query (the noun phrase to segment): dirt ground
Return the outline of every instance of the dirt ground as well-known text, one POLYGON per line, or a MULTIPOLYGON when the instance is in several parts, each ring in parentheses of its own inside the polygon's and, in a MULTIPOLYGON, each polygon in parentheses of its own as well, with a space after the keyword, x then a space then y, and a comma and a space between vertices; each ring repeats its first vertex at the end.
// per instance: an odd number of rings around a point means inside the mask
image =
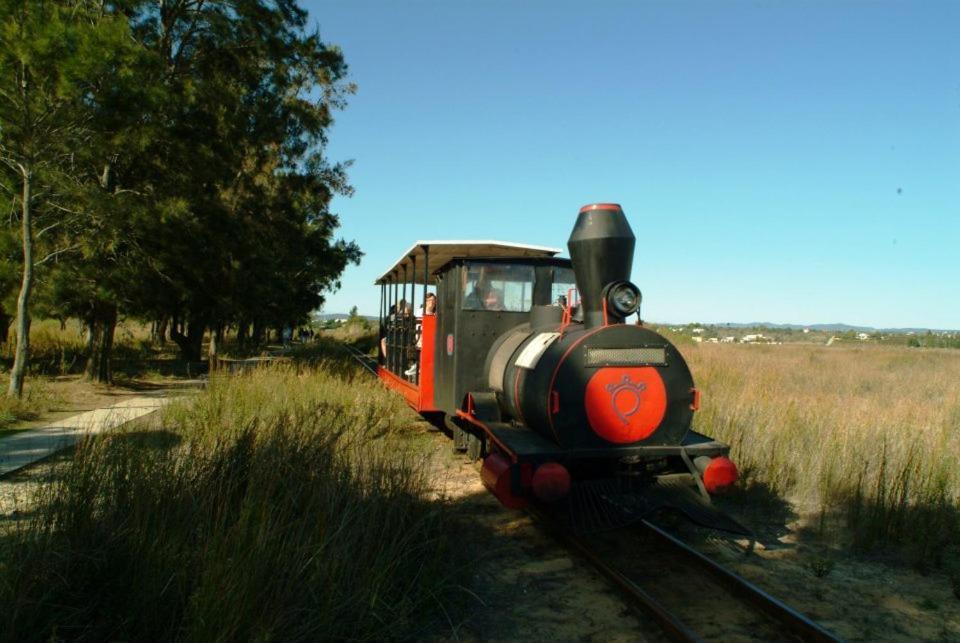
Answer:
MULTIPOLYGON (((505 509, 484 489, 479 478, 479 466, 451 453, 450 440, 434 430, 431 437, 438 493, 450 499, 472 524, 487 553, 476 563, 474 577, 475 610, 468 620, 456 626, 450 639, 469 640, 644 641, 665 639, 655 624, 633 610, 590 565, 571 554, 523 512, 505 509)), ((912 569, 879 560, 867 560, 840 552, 811 537, 808 521, 793 518, 791 513, 762 507, 742 516, 759 535, 753 553, 746 553, 747 540, 738 540, 667 517, 660 524, 708 555, 795 608, 810 616, 839 636, 849 641, 960 641, 960 599, 954 596, 949 580, 942 572, 921 575, 912 569)))
POLYGON ((157 376, 148 378, 120 379, 112 386, 98 385, 85 382, 80 375, 64 375, 66 376, 42 377, 42 383, 46 399, 41 410, 28 419, 22 419, 0 428, 0 440, 4 434, 46 425, 80 413, 113 405, 129 397, 143 394, 149 391, 183 389, 194 389, 200 384, 199 380, 174 377, 165 377, 157 376))
POLYGON ((22 517, 31 510, 31 499, 34 493, 43 485, 55 479, 60 468, 69 460, 71 451, 65 450, 50 457, 0 478, 0 534, 7 526, 12 526, 15 520, 22 517))
POLYGON ((791 515, 785 520, 776 511, 765 515, 762 507, 743 512, 746 523, 756 530, 758 539, 752 554, 744 554, 747 540, 736 540, 677 521, 670 523, 671 531, 706 554, 807 615, 848 641, 960 641, 960 598, 954 595, 949 578, 939 569, 924 575, 894 559, 868 558, 851 554, 838 547, 835 535, 818 536, 815 518, 791 515))
POLYGON ((453 503, 457 512, 476 529, 470 536, 475 539, 469 546, 484 553, 474 566, 467 603, 470 614, 466 621, 452 624, 452 630, 439 636, 453 640, 612 641, 666 641, 657 626, 632 610, 602 576, 587 563, 575 557, 535 523, 525 512, 504 509, 484 488, 479 478, 479 464, 469 463, 464 456, 452 454, 450 440, 440 433, 432 430, 430 445, 438 494, 453 503))

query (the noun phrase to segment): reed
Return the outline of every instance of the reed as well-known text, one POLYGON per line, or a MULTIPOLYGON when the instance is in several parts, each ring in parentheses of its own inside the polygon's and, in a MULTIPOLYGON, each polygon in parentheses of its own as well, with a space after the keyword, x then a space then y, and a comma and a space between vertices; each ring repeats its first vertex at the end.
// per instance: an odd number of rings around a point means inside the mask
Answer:
POLYGON ((908 547, 915 561, 937 562, 943 552, 959 546, 960 469, 960 351, 932 349, 790 345, 692 345, 682 347, 703 394, 703 406, 695 420, 695 429, 732 444, 732 455, 741 467, 745 486, 762 485, 790 501, 803 512, 840 516, 846 521, 853 546, 867 550, 893 545, 908 547))
POLYGON ((342 360, 323 359, 315 347, 312 363, 263 368, 240 376, 212 378, 206 391, 167 410, 159 422, 82 443, 55 479, 35 496, 32 508, 5 530, 0 568, 0 630, 6 640, 285 640, 412 638, 442 613, 451 593, 451 570, 459 567, 448 508, 429 498, 428 468, 404 436, 413 417, 397 398, 342 360))

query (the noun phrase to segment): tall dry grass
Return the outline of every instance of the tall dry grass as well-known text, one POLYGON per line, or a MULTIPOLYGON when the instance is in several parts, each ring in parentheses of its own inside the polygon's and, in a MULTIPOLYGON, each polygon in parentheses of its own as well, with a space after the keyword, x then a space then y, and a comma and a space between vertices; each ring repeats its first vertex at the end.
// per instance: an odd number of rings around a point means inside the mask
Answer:
MULTIPOLYGON (((58 319, 35 320, 31 325, 30 336, 30 355, 29 370, 32 375, 60 375, 82 372, 86 359, 86 329, 79 319, 70 319, 62 324, 58 319)), ((114 336, 113 359, 119 362, 142 360, 155 357, 162 352, 162 347, 153 345, 150 336, 149 326, 132 319, 118 321, 114 336)), ((0 364, 9 369, 13 362, 16 345, 16 332, 11 328, 7 341, 0 345, 0 364)))
POLYGON ((695 429, 729 442, 748 484, 762 484, 806 510, 842 515, 850 527, 854 545, 865 548, 890 544, 907 544, 917 560, 937 561, 945 549, 960 546, 957 515, 960 504, 960 359, 959 351, 869 347, 832 347, 797 345, 707 345, 683 347, 703 395, 703 406, 695 421, 695 429))
POLYGON ((402 438, 412 417, 401 401, 342 361, 321 360, 311 366, 295 365, 261 369, 237 377, 214 377, 204 392, 167 410, 159 424, 84 442, 54 483, 42 489, 32 512, 21 517, 3 537, 0 567, 0 631, 6 640, 196 640, 201 641, 413 638, 442 610, 450 595, 451 574, 457 554, 445 507, 428 500, 427 468, 402 438))
POLYGON ((19 422, 35 420, 45 412, 63 402, 53 388, 47 382, 42 380, 30 382, 24 389, 23 396, 19 398, 6 396, 6 391, 9 384, 9 376, 4 374, 0 376, 0 438, 7 430, 11 430, 19 422))
POLYGON ((378 332, 375 324, 362 319, 349 321, 334 329, 320 331, 319 339, 329 338, 339 342, 352 345, 365 352, 372 350, 376 345, 378 337, 378 332))

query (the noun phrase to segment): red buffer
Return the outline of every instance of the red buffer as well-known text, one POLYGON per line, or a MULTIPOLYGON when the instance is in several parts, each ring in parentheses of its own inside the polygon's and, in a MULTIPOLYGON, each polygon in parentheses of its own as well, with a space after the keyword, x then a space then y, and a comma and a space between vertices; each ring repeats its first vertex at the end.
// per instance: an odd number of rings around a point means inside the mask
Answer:
POLYGON ((723 456, 719 456, 712 459, 703 472, 703 478, 704 486, 709 493, 714 494, 723 493, 736 482, 739 476, 736 466, 731 460, 723 456))
POLYGON ((569 471, 561 464, 554 462, 549 462, 541 465, 534 472, 531 485, 535 496, 546 502, 555 502, 565 497, 569 493, 571 485, 571 477, 569 471))
POLYGON ((527 499, 522 496, 513 493, 512 484, 513 466, 509 460, 500 453, 493 453, 484 458, 481 474, 481 479, 485 487, 498 498, 501 503, 507 508, 516 509, 524 508, 527 504, 527 499))

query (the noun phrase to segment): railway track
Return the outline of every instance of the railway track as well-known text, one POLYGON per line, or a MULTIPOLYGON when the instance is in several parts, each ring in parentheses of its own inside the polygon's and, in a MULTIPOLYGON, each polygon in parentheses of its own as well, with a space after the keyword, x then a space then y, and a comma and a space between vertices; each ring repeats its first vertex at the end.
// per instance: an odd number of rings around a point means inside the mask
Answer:
MULTIPOLYGON (((556 537, 590 563, 617 588, 634 607, 656 622, 668 638, 675 641, 738 640, 836 642, 840 639, 812 620, 738 575, 705 556, 652 523, 644 520, 624 528, 587 535, 575 533, 542 508, 535 508, 530 511, 537 520, 546 525, 556 537)), ((349 353, 367 371, 376 376, 376 359, 346 344, 349 353)))
POLYGON ((355 360, 368 372, 375 376, 377 375, 377 362, 376 358, 364 353, 353 346, 344 343, 343 345, 355 360))
POLYGON ((675 641, 736 640, 837 642, 842 640, 812 620, 748 581, 697 551, 647 520, 616 530, 586 535, 573 533, 545 511, 534 509, 532 513, 551 529, 554 535, 586 560, 620 590, 633 606, 659 625, 668 638, 675 641))

